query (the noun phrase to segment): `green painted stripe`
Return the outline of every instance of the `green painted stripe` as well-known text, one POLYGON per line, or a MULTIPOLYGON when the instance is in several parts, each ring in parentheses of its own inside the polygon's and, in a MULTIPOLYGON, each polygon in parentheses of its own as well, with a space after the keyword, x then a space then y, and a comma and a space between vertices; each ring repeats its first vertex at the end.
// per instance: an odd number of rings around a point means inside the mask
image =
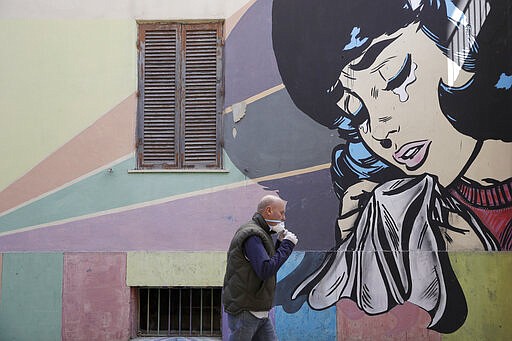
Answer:
POLYGON ((63 257, 61 253, 20 253, 16 254, 3 254, 2 291, 0 309, 0 340, 24 340, 53 341, 61 339, 62 314, 62 289, 63 257))
POLYGON ((227 155, 223 155, 225 168, 229 172, 219 173, 143 173, 129 174, 128 171, 134 169, 136 159, 132 158, 124 161, 111 168, 112 172, 102 171, 29 204, 0 217, 0 232, 12 231, 20 228, 57 221, 145 202, 233 183, 245 180, 244 175, 232 164, 227 155))

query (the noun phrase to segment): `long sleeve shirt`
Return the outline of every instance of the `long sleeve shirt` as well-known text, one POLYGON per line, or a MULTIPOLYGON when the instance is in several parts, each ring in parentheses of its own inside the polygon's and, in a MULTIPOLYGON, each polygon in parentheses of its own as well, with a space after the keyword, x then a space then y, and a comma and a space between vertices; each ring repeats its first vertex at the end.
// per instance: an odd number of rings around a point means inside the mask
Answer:
POLYGON ((276 274, 279 269, 289 257, 295 245, 290 241, 285 239, 282 242, 276 241, 276 252, 271 258, 265 249, 261 239, 257 236, 250 236, 244 243, 244 252, 257 276, 261 279, 265 280, 276 274))

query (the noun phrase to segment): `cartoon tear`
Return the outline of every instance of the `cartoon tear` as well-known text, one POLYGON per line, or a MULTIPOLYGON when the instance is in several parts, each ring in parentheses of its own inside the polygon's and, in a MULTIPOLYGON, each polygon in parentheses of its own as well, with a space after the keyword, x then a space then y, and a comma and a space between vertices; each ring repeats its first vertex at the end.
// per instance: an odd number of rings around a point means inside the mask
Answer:
POLYGON ((408 100, 409 96, 407 92, 407 86, 411 84, 416 80, 415 71, 417 68, 417 64, 413 62, 412 64, 411 71, 404 82, 398 87, 394 89, 393 88, 393 93, 395 93, 399 98, 400 102, 404 102, 408 100))

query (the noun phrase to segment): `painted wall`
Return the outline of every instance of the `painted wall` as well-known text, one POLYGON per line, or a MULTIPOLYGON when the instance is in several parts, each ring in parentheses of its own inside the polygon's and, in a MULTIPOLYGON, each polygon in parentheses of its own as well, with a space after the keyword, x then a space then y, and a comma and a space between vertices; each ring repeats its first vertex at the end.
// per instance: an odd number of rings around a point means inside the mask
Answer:
POLYGON ((62 340, 127 340, 130 336, 131 311, 130 302, 130 289, 126 284, 126 254, 122 253, 65 253, 63 261, 64 265, 62 303, 62 340))
POLYGON ((55 340, 60 338, 62 325, 62 307, 63 301, 62 297, 63 291, 62 285, 63 257, 62 253, 37 253, 27 252, 16 254, 4 254, 2 258, 2 293, 0 305, 0 332, 4 340, 27 340, 36 337, 40 340, 55 340))
POLYGON ((0 118, 2 125, 0 179, 0 339, 126 340, 134 335, 134 298, 130 285, 221 285, 225 262, 222 258, 237 227, 250 218, 261 195, 276 193, 288 201, 286 226, 299 236, 299 244, 279 273, 274 321, 281 340, 472 339, 505 340, 512 331, 508 319, 512 306, 508 293, 511 287, 512 156, 509 114, 512 78, 511 50, 511 4, 506 1, 440 1, 435 9, 420 1, 404 1, 394 9, 389 1, 376 8, 374 2, 277 0, 188 1, 186 6, 170 1, 90 1, 85 4, 63 1, 0 1, 0 44, 0 92, 0 118), (208 19, 225 19, 225 92, 223 117, 224 173, 134 173, 137 70, 137 20, 208 19), (460 36, 473 53, 454 51, 452 41, 460 36), (393 23, 386 28, 385 11, 393 23), (445 55, 436 45, 448 47, 445 55))

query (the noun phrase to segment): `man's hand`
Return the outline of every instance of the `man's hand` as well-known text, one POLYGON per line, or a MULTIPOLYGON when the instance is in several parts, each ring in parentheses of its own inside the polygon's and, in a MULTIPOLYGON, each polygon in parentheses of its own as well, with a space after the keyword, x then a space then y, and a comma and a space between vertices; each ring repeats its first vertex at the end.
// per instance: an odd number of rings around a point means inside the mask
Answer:
POLYGON ((366 193, 370 193, 379 184, 367 180, 363 180, 351 186, 345 192, 342 201, 341 215, 337 222, 341 233, 342 240, 345 239, 352 230, 355 222, 359 214, 355 214, 360 211, 359 205, 359 201, 362 196, 366 193))
POLYGON ((286 235, 285 233, 284 239, 289 240, 295 245, 298 243, 298 239, 295 234, 287 230, 286 231, 286 235))
POLYGON ((283 241, 285 236, 288 231, 289 230, 285 229, 277 233, 277 239, 282 242, 283 241))

